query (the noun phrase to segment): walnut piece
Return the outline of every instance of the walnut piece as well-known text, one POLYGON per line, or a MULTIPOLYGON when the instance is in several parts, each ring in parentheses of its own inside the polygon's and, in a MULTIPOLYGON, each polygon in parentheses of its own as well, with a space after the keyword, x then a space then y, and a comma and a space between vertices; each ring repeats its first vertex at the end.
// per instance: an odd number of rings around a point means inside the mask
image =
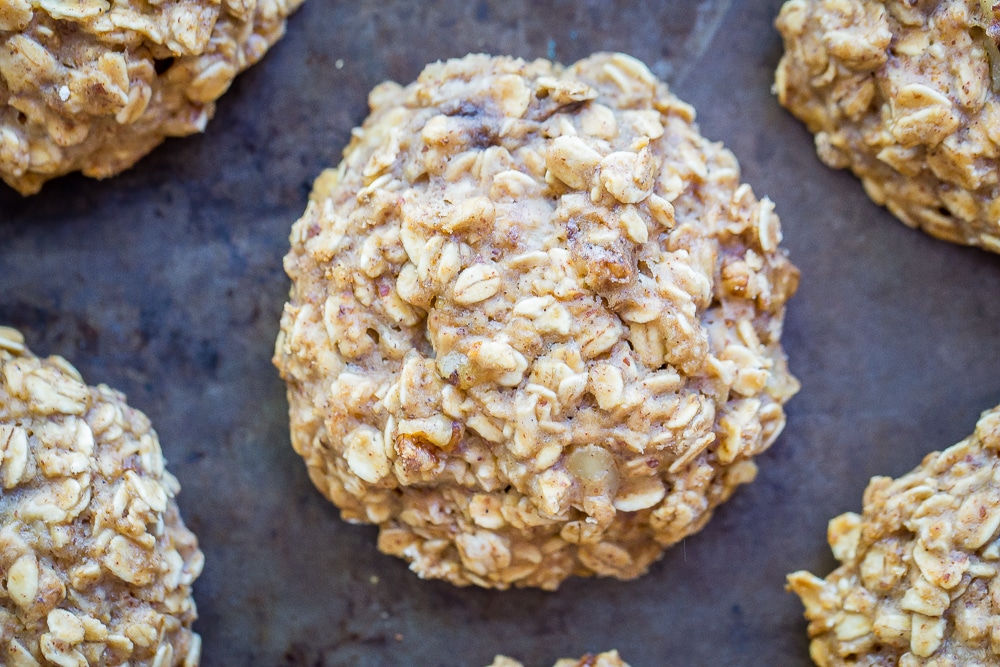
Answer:
POLYGON ((741 183, 733 154, 699 136, 691 107, 676 99, 640 62, 621 54, 600 54, 569 67, 478 55, 428 66, 413 85, 381 84, 370 95, 372 114, 354 134, 340 166, 319 176, 304 215, 294 225, 285 267, 293 281, 273 359, 289 385, 292 442, 318 488, 340 507, 345 520, 380 524, 379 549, 409 560, 419 576, 503 589, 512 585, 554 588, 569 575, 639 576, 670 545, 702 528, 716 507, 756 474, 752 458, 772 444, 784 425, 783 403, 797 390, 779 343, 785 302, 796 289, 798 274, 777 244, 782 235, 772 204, 741 183))
POLYGON ((824 580, 802 570, 788 576, 788 588, 801 597, 809 623, 810 655, 819 667, 898 665, 902 667, 1000 664, 1000 615, 997 610, 1000 556, 1000 406, 982 414, 973 435, 942 452, 930 453, 916 469, 896 480, 884 477, 873 478, 864 495, 862 516, 850 512, 830 521, 828 538, 834 554, 841 565, 824 580))
POLYGON ((1 0, 0 5, 0 178, 24 195, 36 193, 48 179, 80 169, 86 176, 105 178, 125 170, 167 138, 202 132, 215 110, 215 100, 225 92, 237 74, 259 60, 284 31, 285 19, 303 0, 165 0, 161 2, 90 0, 54 0, 30 3, 25 0, 1 0))
POLYGON ((133 665, 151 667, 197 667, 202 643, 191 627, 197 615, 190 587, 202 570, 203 558, 194 535, 183 525, 173 496, 180 490, 177 480, 166 471, 158 440, 146 416, 126 404, 123 396, 105 386, 86 387, 76 369, 60 357, 37 358, 25 348, 23 337, 14 329, 0 327, 0 511, 0 664, 17 667, 133 665))
POLYGON ((775 24, 784 38, 785 52, 778 66, 774 88, 779 100, 814 133, 818 156, 831 168, 849 168, 860 178, 868 195, 910 227, 920 228, 938 238, 1000 253, 1000 91, 993 85, 1000 67, 991 61, 996 50, 996 3, 977 0, 941 0, 929 3, 909 0, 789 0, 782 8, 775 24))

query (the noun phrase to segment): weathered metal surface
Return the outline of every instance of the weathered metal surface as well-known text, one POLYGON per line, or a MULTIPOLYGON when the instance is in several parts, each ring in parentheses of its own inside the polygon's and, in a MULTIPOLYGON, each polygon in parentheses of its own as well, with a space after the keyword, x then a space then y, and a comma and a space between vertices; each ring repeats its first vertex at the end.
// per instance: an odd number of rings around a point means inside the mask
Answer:
POLYGON ((120 177, 98 183, 75 176, 55 181, 27 200, 0 185, 0 322, 21 327, 37 354, 60 353, 73 361, 88 380, 118 387, 154 420, 172 469, 184 485, 179 504, 206 551, 206 571, 196 586, 206 666, 487 665, 497 651, 546 667, 556 658, 617 647, 633 665, 807 665, 805 626, 797 599, 782 590, 784 573, 803 567, 824 573, 834 565, 824 541, 828 518, 859 506, 869 476, 907 472, 926 452, 952 444, 971 431, 978 413, 1000 401, 1000 259, 981 251, 952 246, 907 229, 869 201, 853 177, 821 166, 805 129, 779 107, 769 90, 782 45, 771 25, 780 1, 510 2, 310 0, 289 22, 288 35, 263 61, 236 81, 204 136, 170 141, 120 177), (784 345, 803 389, 788 406, 789 424, 782 438, 760 460, 761 476, 720 510, 705 530, 672 550, 639 581, 575 580, 553 593, 533 591, 488 592, 417 580, 400 561, 376 553, 374 528, 347 525, 311 485, 288 441, 284 388, 269 360, 288 283, 280 267, 290 225, 303 209, 311 182, 323 166, 335 164, 352 128, 366 115, 366 91, 386 77, 408 83, 428 61, 478 51, 573 61, 595 50, 623 50, 645 61, 698 111, 702 132, 733 149, 756 193, 774 198, 802 284, 788 311, 784 345))

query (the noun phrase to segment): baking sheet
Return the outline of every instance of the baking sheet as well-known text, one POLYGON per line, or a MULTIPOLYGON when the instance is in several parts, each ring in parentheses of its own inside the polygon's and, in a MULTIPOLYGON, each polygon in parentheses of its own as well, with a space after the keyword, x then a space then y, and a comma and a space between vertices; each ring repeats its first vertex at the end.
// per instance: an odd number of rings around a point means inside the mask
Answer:
POLYGON ((203 136, 169 141, 130 171, 106 182, 64 177, 26 200, 0 184, 0 322, 21 328, 36 353, 66 355, 91 382, 116 386, 153 419, 171 469, 184 486, 178 503, 206 553, 206 570, 196 586, 204 666, 487 665, 498 651, 546 667, 557 658, 617 647, 634 666, 806 665, 808 653, 800 604, 782 588, 785 573, 804 567, 824 574, 835 565, 824 542, 827 519, 860 506, 861 493, 871 474, 899 475, 915 466, 926 452, 949 445, 972 431, 978 413, 1000 402, 1000 257, 930 239, 906 228, 868 200, 853 177, 821 166, 805 129, 778 106, 769 89, 782 46, 772 26, 780 1, 677 0, 553 2, 309 0, 289 22, 288 34, 258 66, 238 78, 203 136), (704 531, 674 548, 640 581, 570 580, 556 593, 462 589, 417 579, 401 561, 376 553, 374 527, 347 525, 310 484, 289 444, 284 388, 269 360, 288 283, 280 267, 290 225, 303 210, 311 182, 323 167, 336 163, 352 127, 364 119, 368 89, 387 78, 409 83, 426 62, 477 51, 573 61, 597 50, 623 50, 645 61, 683 99, 697 106, 702 133, 731 147, 757 194, 775 199, 792 259, 802 270, 801 288, 789 307, 783 343, 803 389, 789 404, 787 431, 760 460, 760 476, 722 508, 704 531))

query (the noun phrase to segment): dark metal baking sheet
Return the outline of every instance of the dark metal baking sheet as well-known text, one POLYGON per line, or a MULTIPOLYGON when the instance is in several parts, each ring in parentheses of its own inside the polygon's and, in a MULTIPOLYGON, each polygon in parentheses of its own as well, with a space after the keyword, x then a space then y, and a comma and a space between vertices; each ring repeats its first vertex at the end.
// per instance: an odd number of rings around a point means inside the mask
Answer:
POLYGON ((183 483, 180 505, 206 553, 206 570, 196 586, 206 666, 487 665, 497 651, 546 667, 556 658, 617 647, 634 666, 807 665, 807 642, 799 602, 782 588, 785 573, 801 567, 824 573, 834 565, 825 542, 826 521, 836 513, 857 508, 870 475, 904 473, 932 449, 948 446, 971 431, 978 413, 1000 401, 1000 257, 956 247, 907 229, 869 201, 853 177, 821 166, 805 129, 778 106, 769 89, 782 44, 771 24, 781 2, 708 0, 542 2, 309 0, 290 21, 287 36, 259 65, 236 80, 204 135, 168 142, 122 176, 100 183, 73 176, 48 184, 39 196, 24 199, 0 185, 0 322, 22 328, 35 352, 71 358, 91 383, 104 382, 121 389, 154 420, 172 470, 183 483), (310 183, 322 167, 335 164, 351 130, 366 114, 366 92, 386 77, 408 83, 428 61, 478 51, 573 61, 595 50, 623 50, 645 61, 698 111, 702 132, 733 149, 756 193, 775 199, 793 260, 802 270, 801 288, 789 307, 784 341, 803 391, 788 405, 789 427, 760 463, 760 477, 720 510, 704 532, 675 547, 639 581, 574 580, 556 592, 467 590, 418 579, 400 561, 376 553, 374 528, 347 525, 314 489, 289 445, 284 388, 269 360, 288 283, 280 267, 290 225, 303 209, 310 183))

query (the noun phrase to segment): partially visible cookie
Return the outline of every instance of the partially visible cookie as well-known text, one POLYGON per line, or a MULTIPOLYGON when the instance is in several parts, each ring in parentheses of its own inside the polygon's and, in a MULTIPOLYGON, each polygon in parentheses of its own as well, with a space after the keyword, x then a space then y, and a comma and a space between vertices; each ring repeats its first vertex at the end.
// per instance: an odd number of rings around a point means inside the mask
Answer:
POLYGON ((91 177, 106 178, 127 169, 165 139, 202 131, 214 112, 216 99, 226 91, 237 73, 258 61, 284 31, 285 19, 303 0, 166 0, 158 3, 139 0, 56 0, 43 2, 4 0, 0 3, 0 178, 24 195, 37 192, 48 179, 78 170, 91 177))
MULTIPOLYGON (((585 655, 578 660, 570 658, 558 660, 553 667, 629 667, 628 663, 624 662, 620 657, 616 649, 611 651, 598 654, 589 654, 585 655)), ((523 663, 505 656, 497 655, 489 667, 524 667, 523 663)))
POLYGON ((905 0, 789 0, 782 8, 775 24, 784 39, 785 52, 777 70, 775 88, 780 102, 813 131, 819 156, 831 168, 850 168, 862 181, 867 194, 911 227, 918 227, 938 238, 1000 252, 1000 63, 1000 12, 992 2, 973 0, 943 0, 928 2, 905 0))
POLYGON ((798 272, 785 255, 773 202, 756 199, 731 152, 699 135, 692 108, 675 97, 641 62, 622 54, 597 54, 569 66, 480 55, 429 65, 409 87, 383 83, 370 94, 372 114, 353 135, 340 166, 318 177, 305 213, 293 226, 285 268, 293 282, 274 358, 288 384, 292 442, 318 488, 341 508, 343 518, 380 525, 379 549, 408 560, 420 576, 488 587, 533 586, 552 589, 571 574, 636 578, 670 545, 701 529, 719 504, 757 473, 753 458, 773 442, 786 422, 782 405, 797 389, 780 344, 785 304, 797 287, 798 272))
POLYGON ((196 667, 202 641, 191 629, 197 614, 190 587, 201 571, 204 560, 194 535, 183 525, 174 497, 179 489, 178 481, 166 470, 157 437, 146 416, 127 405, 123 396, 105 386, 86 387, 75 368, 59 356, 40 359, 29 353, 17 331, 0 326, 0 664, 10 667, 94 667, 128 665, 136 667, 196 667))
POLYGON ((849 512, 830 521, 829 542, 840 566, 824 580, 802 570, 788 576, 789 588, 801 597, 809 620, 810 654, 819 667, 864 666, 934 667, 1000 664, 1000 411, 1000 407, 983 413, 972 436, 942 452, 929 454, 916 469, 896 480, 884 477, 873 478, 864 495, 862 516, 849 512))

